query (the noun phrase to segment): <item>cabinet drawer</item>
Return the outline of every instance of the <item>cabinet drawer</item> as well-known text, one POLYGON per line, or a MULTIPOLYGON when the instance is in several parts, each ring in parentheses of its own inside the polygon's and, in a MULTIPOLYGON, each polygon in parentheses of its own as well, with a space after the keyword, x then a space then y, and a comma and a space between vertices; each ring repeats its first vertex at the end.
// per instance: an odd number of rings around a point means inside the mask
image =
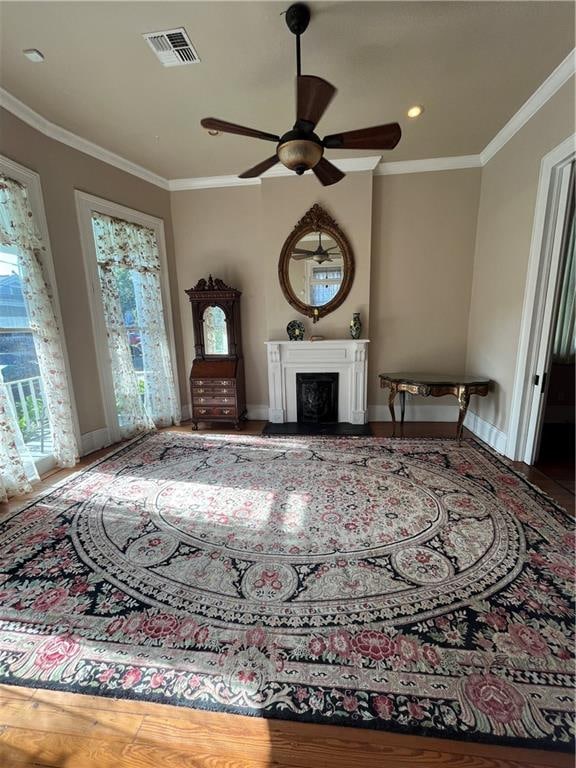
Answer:
POLYGON ((199 405, 222 405, 227 406, 236 404, 236 400, 235 396, 218 396, 210 393, 205 395, 198 396, 194 392, 193 402, 194 406, 199 405))
POLYGON ((235 389, 232 387, 227 387, 215 386, 209 385, 211 386, 193 386, 193 393, 195 397, 198 395, 209 395, 211 396, 216 395, 231 396, 235 396, 235 389))
POLYGON ((235 379, 191 379, 191 383, 194 388, 199 387, 235 387, 235 379))
POLYGON ((207 420, 213 417, 228 417, 235 420, 237 411, 235 406, 225 407, 216 407, 212 406, 200 407, 193 407, 193 418, 200 420, 204 419, 207 420))

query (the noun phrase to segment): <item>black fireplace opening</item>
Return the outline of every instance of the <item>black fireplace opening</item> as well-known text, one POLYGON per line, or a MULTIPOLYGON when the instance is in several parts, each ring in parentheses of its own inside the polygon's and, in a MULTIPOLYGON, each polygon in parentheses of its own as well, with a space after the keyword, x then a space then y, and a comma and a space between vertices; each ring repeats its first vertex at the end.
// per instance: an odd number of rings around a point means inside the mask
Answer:
POLYGON ((330 424, 338 422, 338 373, 296 373, 297 415, 298 424, 330 424))

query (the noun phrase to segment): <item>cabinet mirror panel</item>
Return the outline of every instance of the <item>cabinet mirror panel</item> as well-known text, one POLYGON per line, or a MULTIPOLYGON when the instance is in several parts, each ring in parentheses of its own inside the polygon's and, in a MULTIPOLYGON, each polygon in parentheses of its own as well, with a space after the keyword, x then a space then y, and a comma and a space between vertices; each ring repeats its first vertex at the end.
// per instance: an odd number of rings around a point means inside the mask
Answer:
POLYGON ((205 353, 208 355, 228 355, 228 339, 226 317, 225 313, 221 307, 217 306, 210 306, 205 309, 203 315, 203 329, 205 353))
POLYGON ((315 205, 301 220, 284 244, 279 263, 279 278, 282 290, 288 302, 302 314, 317 318, 325 315, 340 306, 348 294, 351 287, 354 273, 354 261, 351 247, 345 236, 336 223, 319 205, 315 205))

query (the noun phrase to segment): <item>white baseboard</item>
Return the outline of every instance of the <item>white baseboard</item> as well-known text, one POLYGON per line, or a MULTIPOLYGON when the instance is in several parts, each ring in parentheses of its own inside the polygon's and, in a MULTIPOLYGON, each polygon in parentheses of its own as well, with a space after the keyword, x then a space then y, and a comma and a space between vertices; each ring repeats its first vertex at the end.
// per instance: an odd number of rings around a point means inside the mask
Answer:
POLYGON ((506 450, 507 435, 488 422, 484 420, 476 414, 468 411, 464 424, 471 432, 499 453, 504 455, 506 450))
POLYGON ((263 420, 268 421, 269 408, 268 405, 263 405, 247 404, 247 415, 249 420, 263 420))
MULTIPOLYGON (((405 414, 405 421, 410 422, 416 421, 429 422, 457 422, 458 414, 458 405, 438 405, 419 403, 410 403, 407 398, 405 414)), ((368 421, 391 422, 391 417, 388 405, 368 405, 368 421)), ((401 416, 400 404, 398 400, 395 404, 395 414, 399 423, 401 416)))
POLYGON ((111 442, 108 428, 103 428, 82 434, 81 438, 80 455, 83 456, 106 447, 111 444, 111 442))

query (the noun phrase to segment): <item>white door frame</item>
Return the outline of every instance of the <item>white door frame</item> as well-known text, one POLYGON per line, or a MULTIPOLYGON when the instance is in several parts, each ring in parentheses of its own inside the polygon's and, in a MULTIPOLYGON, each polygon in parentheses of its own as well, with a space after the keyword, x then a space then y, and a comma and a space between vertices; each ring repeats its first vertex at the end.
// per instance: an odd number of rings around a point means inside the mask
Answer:
POLYGON ((121 439, 115 402, 114 389, 99 275, 92 225, 92 211, 135 223, 155 231, 160 260, 160 279, 164 318, 168 341, 177 402, 180 409, 179 382, 174 336, 173 323, 163 220, 75 189, 75 199, 80 232, 81 246, 84 259, 90 310, 96 348, 99 382, 108 433, 108 443, 115 443, 121 439))
POLYGON ((509 458, 531 464, 534 459, 541 408, 541 384, 546 362, 542 349, 542 340, 548 344, 551 336, 560 266, 560 248, 558 234, 565 212, 562 208, 562 199, 566 200, 567 185, 566 176, 567 170, 576 156, 576 134, 572 134, 545 156, 541 162, 524 299, 507 442, 506 454, 509 458), (535 378, 538 374, 540 383, 535 387, 535 378))

